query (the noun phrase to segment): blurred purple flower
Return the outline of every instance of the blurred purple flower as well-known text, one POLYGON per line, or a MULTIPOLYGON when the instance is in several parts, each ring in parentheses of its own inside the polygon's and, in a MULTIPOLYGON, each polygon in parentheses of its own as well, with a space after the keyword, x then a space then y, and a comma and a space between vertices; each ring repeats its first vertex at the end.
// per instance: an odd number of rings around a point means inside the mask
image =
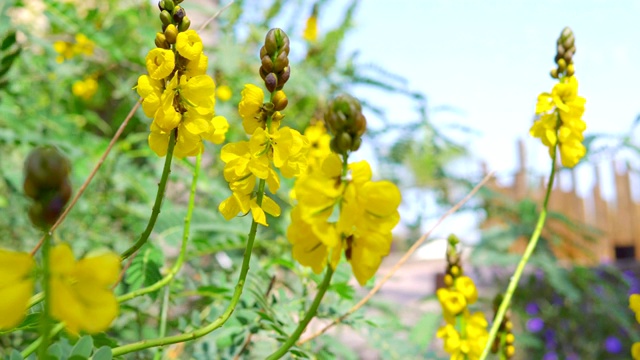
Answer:
POLYGON ((544 328, 544 321, 540 318, 533 318, 528 320, 526 326, 529 331, 533 333, 536 333, 540 331, 544 328))
POLYGON ((539 308, 538 304, 534 302, 529 302, 525 307, 525 309, 526 313, 532 316, 533 316, 538 314, 540 309, 539 308))
POLYGON ((571 353, 567 355, 566 360, 580 360, 580 357, 575 353, 571 353))
POLYGON ((552 329, 547 329, 544 333, 545 342, 547 348, 552 348, 556 347, 557 343, 556 340, 555 331, 551 330, 552 329))
POLYGON ((543 360, 557 360, 559 359, 558 355, 554 352, 549 352, 544 355, 543 360))
POLYGON ((617 337, 613 336, 610 336, 605 339, 604 346, 607 352, 612 354, 616 354, 621 352, 623 350, 623 346, 621 342, 617 337))

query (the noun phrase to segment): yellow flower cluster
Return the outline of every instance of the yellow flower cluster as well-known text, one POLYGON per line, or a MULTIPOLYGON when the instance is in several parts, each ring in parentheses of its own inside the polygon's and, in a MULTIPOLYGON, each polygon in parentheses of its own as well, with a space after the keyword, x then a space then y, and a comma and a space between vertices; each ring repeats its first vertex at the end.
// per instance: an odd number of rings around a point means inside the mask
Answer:
POLYGON ((315 42, 317 39, 318 32, 317 17, 316 15, 312 15, 307 19, 306 26, 303 32, 303 38, 308 41, 311 42, 315 42))
MULTIPOLYGON (((69 332, 76 334, 80 331, 95 333, 106 330, 118 314, 118 304, 110 287, 117 281, 120 269, 120 257, 113 252, 89 257, 76 261, 70 248, 66 243, 52 247, 50 254, 49 282, 51 315, 64 323, 69 332)), ((0 250, 0 320, 0 329, 10 329, 18 325, 24 318, 30 298, 34 290, 34 272, 37 264, 28 253, 0 250)))
POLYGON ((86 101, 91 99, 96 92, 98 88, 98 83, 94 77, 90 76, 85 78, 81 80, 76 81, 72 86, 72 93, 76 96, 86 101))
POLYGON ((150 51, 146 57, 146 66, 148 74, 139 77, 136 90, 143 99, 142 106, 144 113, 153 120, 148 140, 151 148, 158 156, 166 156, 171 132, 175 132, 176 140, 174 155, 179 158, 201 154, 204 150, 203 139, 218 144, 223 143, 228 127, 227 120, 221 116, 215 116, 215 84, 213 79, 206 74, 209 59, 202 53, 203 45, 199 36, 193 29, 177 33, 175 26, 170 25, 165 32, 172 30, 175 37, 175 43, 172 49, 156 48, 150 51))
MULTIPOLYGON (((392 238, 391 230, 396 226, 400 218, 397 209, 401 201, 401 194, 397 187, 389 181, 371 181, 372 172, 369 164, 365 161, 349 164, 350 179, 343 179, 343 163, 337 154, 329 153, 322 162, 317 158, 310 160, 322 164, 297 180, 294 186, 295 195, 298 203, 293 209, 287 235, 292 247, 293 257, 304 266, 310 266, 315 273, 320 273, 328 262, 335 269, 340 259, 343 250, 359 283, 363 285, 375 274, 384 256, 388 255, 392 238)), ((327 146, 323 135, 319 132, 314 142, 327 146)), ((326 150, 317 149, 315 156, 326 150)), ((309 130, 313 133, 319 130, 309 130)))
POLYGON ((451 359, 479 359, 488 339, 487 327, 488 323, 482 312, 470 312, 467 306, 476 302, 478 297, 478 292, 472 279, 466 276, 461 276, 461 269, 455 264, 445 277, 445 287, 437 290, 437 296, 442 308, 446 324, 437 331, 437 336, 443 339, 445 351, 451 354, 451 359))
MULTIPOLYGON (((640 323, 640 294, 632 294, 629 299, 629 308, 634 312, 635 316, 637 322, 640 323)), ((640 342, 635 342, 632 346, 631 350, 632 360, 640 360, 640 342)))
POLYGON ((95 44, 83 34, 80 33, 75 36, 75 43, 72 43, 64 41, 58 41, 54 42, 53 46, 55 51, 59 54, 56 58, 57 63, 61 63, 74 57, 78 55, 83 54, 87 56, 91 56, 94 51, 95 44))
MULTIPOLYGON (((259 205, 257 195, 254 191, 257 179, 265 179, 269 189, 273 194, 279 189, 280 180, 271 164, 280 170, 283 176, 289 178, 298 176, 307 171, 307 154, 309 150, 309 143, 306 137, 302 135, 297 131, 288 127, 279 128, 280 122, 283 116, 279 112, 273 111, 274 103, 264 104, 264 92, 258 86, 247 84, 241 94, 243 98, 239 104, 239 112, 243 120, 242 126, 250 137, 249 141, 242 141, 225 145, 221 151, 221 160, 225 162, 224 173, 225 179, 229 184, 232 194, 219 205, 219 210, 228 221, 239 213, 246 214, 251 211, 254 221, 267 227, 265 212, 273 216, 279 216, 281 211, 279 206, 271 199, 265 195, 259 205), (270 125, 267 129, 267 121, 271 118, 270 125), (270 113, 267 108, 272 108, 270 113)), ((286 99, 282 91, 276 91, 272 100, 277 103, 280 98, 286 99)))
POLYGON ((541 139, 542 143, 548 147, 551 156, 557 144, 559 147, 562 164, 566 167, 574 167, 586 153, 586 149, 582 143, 584 139, 583 133, 586 128, 586 124, 581 118, 584 112, 585 98, 578 96, 578 83, 574 75, 562 78, 554 87, 551 93, 543 93, 538 96, 536 111, 538 118, 530 129, 530 135, 541 139))

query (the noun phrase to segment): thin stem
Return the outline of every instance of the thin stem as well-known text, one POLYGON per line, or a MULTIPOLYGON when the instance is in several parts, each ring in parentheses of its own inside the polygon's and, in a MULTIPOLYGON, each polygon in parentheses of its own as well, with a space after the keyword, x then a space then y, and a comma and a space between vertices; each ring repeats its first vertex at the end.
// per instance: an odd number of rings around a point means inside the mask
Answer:
POLYGON ((49 343, 49 336, 51 324, 50 321, 50 305, 51 301, 50 275, 50 251, 51 239, 50 232, 47 232, 44 237, 44 241, 42 245, 42 261, 43 271, 42 286, 44 294, 43 313, 42 311, 41 320, 40 335, 42 339, 39 353, 39 357, 43 359, 46 358, 46 354, 49 343))
POLYGON ((166 187, 167 182, 170 171, 176 139, 176 130, 170 132, 170 136, 168 144, 168 148, 165 160, 165 162, 160 182, 159 183, 155 201, 153 206, 151 215, 146 228, 136 243, 124 252, 122 253, 121 257, 122 261, 126 259, 134 253, 144 245, 148 239, 154 227, 159 214, 166 187))
POLYGON ((329 286, 333 274, 333 270, 330 265, 327 268, 325 276, 311 305, 305 316, 295 330, 283 344, 272 354, 265 359, 272 360, 279 359, 287 353, 288 351, 296 342, 305 329, 308 324, 315 315, 320 304, 329 286))
MULTIPOLYGON (((114 145, 123 132, 126 126, 140 105, 142 99, 140 99, 132 108, 110 141, 104 153, 96 164, 87 178, 69 204, 57 220, 48 231, 50 235, 65 219, 68 214, 83 194, 94 177, 106 159, 114 145)), ((32 257, 38 250, 44 241, 45 236, 43 236, 35 247, 34 247, 31 252, 32 257)))
POLYGON ((542 209, 539 216, 536 226, 523 255, 511 279, 506 292, 494 319, 485 348, 479 360, 486 359, 500 326, 507 311, 514 293, 517 288, 520 279, 523 273, 525 267, 530 257, 535 249, 544 226, 547 213, 547 209, 556 171, 556 151, 557 145, 554 145, 552 155, 552 165, 542 209))
MULTIPOLYGON (((26 348, 21 352, 21 354, 22 358, 26 358, 38 349, 38 348, 42 342, 44 337, 40 336, 26 348)), ((49 334, 48 338, 52 338, 54 336, 63 329, 65 325, 62 321, 52 328, 49 334)))
MULTIPOLYGON (((167 317, 170 292, 170 286, 166 286, 164 290, 164 294, 162 302, 160 314, 159 335, 160 337, 164 337, 166 334, 167 317)), ((157 350, 154 356, 154 360, 160 360, 162 357, 163 349, 162 347, 157 350)))
MULTIPOLYGON (((217 319, 208 325, 190 332, 180 334, 171 336, 162 337, 154 339, 144 340, 134 343, 113 348, 112 353, 114 357, 132 352, 138 351, 149 348, 187 341, 196 339, 208 334, 222 326, 230 317, 238 303, 241 296, 249 269, 251 254, 257 231, 258 224, 253 220, 247 241, 238 281, 228 307, 225 310, 217 319)), ((258 202, 260 205, 262 198, 264 192, 265 184, 265 179, 260 179, 259 183, 258 202)))
POLYGON ((197 182, 200 172, 202 155, 198 155, 196 158, 196 164, 193 170, 193 175, 187 212, 184 221, 183 234, 180 252, 174 264, 167 274, 161 279, 155 283, 143 288, 122 295, 117 298, 118 302, 123 302, 148 293, 158 290, 168 284, 180 270, 186 256, 188 240, 190 233, 190 228, 195 202, 195 198, 197 186, 197 182))
POLYGON ((487 182, 494 176, 494 171, 484 177, 466 196, 439 218, 437 222, 433 225, 431 229, 421 236, 392 268, 370 291, 367 295, 345 313, 328 324, 320 330, 301 340, 296 345, 300 345, 313 339, 323 334, 332 327, 340 323, 350 315, 358 310, 372 298, 382 287, 412 255, 426 240, 433 232, 446 218, 454 213, 459 209, 487 182))

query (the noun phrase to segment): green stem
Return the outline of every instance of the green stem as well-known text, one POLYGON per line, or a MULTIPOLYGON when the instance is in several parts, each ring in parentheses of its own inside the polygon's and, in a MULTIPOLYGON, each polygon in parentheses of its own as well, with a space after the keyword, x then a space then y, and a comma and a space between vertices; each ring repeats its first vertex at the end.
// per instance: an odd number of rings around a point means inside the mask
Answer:
POLYGON ((196 158, 196 164, 194 168, 187 213, 184 220, 184 224, 181 248, 179 255, 174 264, 167 274, 161 279, 155 283, 143 288, 122 295, 117 298, 118 302, 123 302, 148 293, 158 290, 168 284, 180 270, 185 258, 190 230, 191 221, 194 207, 197 184, 201 166, 202 155, 198 155, 196 158))
POLYGON ((552 155, 552 165, 542 209, 539 216, 536 226, 523 255, 511 279, 506 292, 494 319, 485 348, 479 360, 486 359, 501 324, 510 305, 511 300, 516 289, 525 267, 530 257, 535 249, 545 223, 548 204, 555 176, 556 168, 556 155, 557 145, 554 145, 552 155))
POLYGON ((162 201, 164 197, 168 177, 171 171, 170 169, 173 156, 173 152, 176 141, 176 130, 171 131, 169 140, 167 153, 165 158, 165 162, 160 182, 159 183, 155 201, 153 206, 151 215, 146 228, 136 243, 124 252, 123 252, 120 259, 125 260, 142 247, 148 239, 154 227, 161 208, 162 201))
POLYGON ((329 286, 333 274, 333 270, 329 264, 325 276, 311 305, 305 316, 295 330, 283 344, 272 354, 265 359, 272 360, 279 359, 287 353, 289 349, 293 346, 305 329, 308 324, 315 315, 320 304, 329 286))
MULTIPOLYGON (((164 294, 162 302, 160 314, 159 335, 160 337, 164 337, 166 334, 167 316, 170 291, 170 287, 168 285, 164 290, 164 294)), ((156 352, 154 356, 154 360, 159 360, 162 358, 163 348, 159 348, 157 352, 156 352)))
POLYGON ((39 353, 40 358, 45 359, 49 342, 49 336, 51 324, 50 321, 50 306, 51 302, 50 283, 50 259, 51 237, 50 233, 46 233, 42 247, 42 259, 43 273, 42 286, 44 295, 43 310, 41 318, 40 335, 41 341, 39 353))
MULTIPOLYGON (((42 342, 44 337, 42 335, 38 338, 27 347, 21 353, 22 358, 26 358, 34 352, 35 352, 42 342)), ((54 336, 63 329, 64 329, 65 324, 62 322, 54 326, 51 330, 49 334, 48 338, 52 338, 54 336)))
MULTIPOLYGON (((208 325, 190 332, 180 334, 171 336, 162 337, 154 339, 144 340, 134 343, 117 347, 112 349, 113 357, 149 348, 193 340, 208 334, 219 328, 229 319, 240 299, 249 269, 251 254, 257 231, 258 224, 253 220, 247 241, 238 281, 228 307, 225 310, 217 319, 208 325)), ((265 185, 265 180, 261 179, 259 183, 258 204, 260 204, 263 196, 265 185)))

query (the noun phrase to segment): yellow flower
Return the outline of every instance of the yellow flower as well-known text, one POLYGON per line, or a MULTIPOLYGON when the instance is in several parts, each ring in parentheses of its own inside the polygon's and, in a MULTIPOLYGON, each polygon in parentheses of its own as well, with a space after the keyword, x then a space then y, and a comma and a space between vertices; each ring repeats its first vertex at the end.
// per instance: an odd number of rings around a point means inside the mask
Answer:
POLYGON ((446 314, 452 315, 454 316, 459 314, 466 309, 467 303, 466 299, 463 294, 455 290, 450 290, 445 288, 441 288, 437 290, 436 294, 441 305, 446 314))
MULTIPOLYGON (((329 250, 327 245, 318 235, 319 230, 314 231, 312 225, 304 221, 301 216, 301 210, 299 206, 293 208, 291 215, 291 223, 287 230, 287 236, 288 240, 292 245, 292 254, 294 259, 298 261, 301 265, 311 267, 316 274, 320 274, 326 266, 329 250)), ((325 234, 324 239, 334 237, 334 243, 338 242, 338 235, 334 227, 329 224, 325 223, 325 232, 319 232, 325 234)))
POLYGON ((632 345, 631 350, 632 359, 635 360, 640 360, 640 342, 637 342, 632 345))
POLYGON ((230 220, 240 212, 244 215, 251 211, 252 215, 254 221, 264 226, 268 226, 266 219, 265 212, 277 218, 281 213, 280 207, 271 199, 265 195, 262 197, 262 205, 257 205, 257 198, 250 193, 248 194, 233 192, 231 196, 223 201, 219 206, 219 211, 222 213, 226 220, 230 220))
POLYGON ((317 23, 317 18, 314 14, 307 19, 306 26, 303 33, 303 38, 308 41, 311 42, 315 42, 317 39, 318 28, 317 23))
POLYGON ((76 262, 70 247, 66 244, 60 244, 51 249, 50 269, 51 311, 53 317, 64 322, 70 332, 76 334, 81 330, 91 334, 106 330, 118 314, 118 303, 111 289, 112 285, 117 281, 120 269, 120 257, 113 253, 87 257, 76 262))
POLYGON ((305 129, 304 134, 307 138, 310 144, 310 150, 308 156, 308 171, 310 172, 320 167, 325 158, 331 153, 330 144, 331 137, 327 132, 323 122, 318 120, 314 125, 310 125, 305 129))
POLYGON ((461 346, 461 340, 460 335, 453 325, 447 324, 438 329, 437 334, 436 334, 438 338, 442 338, 444 342, 444 348, 446 352, 451 353, 455 353, 459 351, 461 346))
POLYGON ((322 168, 310 174, 301 176, 294 185, 294 189, 299 205, 302 219, 307 222, 314 222, 315 223, 327 221, 333 212, 333 209, 343 192, 345 184, 341 181, 342 163, 338 155, 331 153, 323 163, 322 168))
POLYGON ((76 96, 81 98, 85 100, 90 100, 96 92, 98 88, 98 84, 96 80, 92 77, 87 77, 87 78, 75 82, 72 86, 72 93, 76 96))
POLYGON ((179 33, 176 39, 176 49, 180 55, 189 60, 193 60, 202 54, 203 49, 203 45, 201 39, 195 30, 187 30, 187 31, 179 33))
POLYGON ((468 304, 472 304, 476 302, 478 297, 478 293, 475 285, 472 279, 466 276, 461 276, 455 280, 455 286, 454 284, 455 289, 464 295, 468 304))
POLYGON ((530 133, 533 137, 540 138, 543 144, 548 147, 551 155, 555 145, 558 144, 562 163, 565 167, 574 167, 586 153, 586 149, 582 143, 584 139, 582 132, 586 129, 586 125, 581 118, 584 112, 585 99, 577 95, 578 89, 578 83, 575 77, 571 75, 555 85, 551 94, 545 93, 539 95, 536 107, 536 113, 539 117, 530 129, 530 133))
POLYGON ((632 294, 629 299, 629 307, 635 314, 637 322, 639 322, 640 324, 640 294, 632 294))
POLYGON ((173 51, 165 49, 155 48, 148 53, 145 60, 147 71, 152 79, 160 80, 166 78, 173 72, 175 65, 175 56, 173 51))
POLYGON ((76 54, 83 54, 87 56, 91 56, 93 54, 95 45, 93 41, 90 40, 83 34, 80 33, 75 36, 76 42, 73 47, 73 52, 76 54))
POLYGON ((53 45, 54 50, 59 54, 61 54, 56 57, 56 62, 61 63, 65 61, 63 60, 67 60, 73 58, 74 54, 74 48, 72 44, 68 42, 64 41, 55 41, 53 45))
POLYGON ((154 117, 156 112, 160 106, 160 101, 164 88, 162 81, 153 79, 147 75, 141 75, 138 79, 136 90, 139 96, 143 98, 142 107, 144 112, 147 117, 152 118, 154 117))
POLYGON ((20 324, 26 313, 29 300, 33 292, 34 284, 32 273, 35 267, 35 262, 31 256, 27 253, 9 251, 0 249, 0 300, 0 329, 10 329, 20 324))
POLYGON ((203 139, 207 140, 215 144, 221 144, 225 139, 225 134, 228 132, 229 126, 227 119, 223 116, 215 116, 211 121, 211 126, 209 130, 202 135, 203 139))
POLYGON ((201 55, 194 59, 189 61, 187 64, 185 74, 187 77, 191 77, 199 75, 203 75, 207 73, 206 72, 208 65, 208 57, 202 53, 201 55))
POLYGON ((221 151, 221 160, 226 163, 223 171, 225 179, 230 183, 238 180, 252 174, 262 179, 268 179, 270 171, 268 156, 254 156, 250 150, 250 143, 247 141, 240 142, 226 144, 221 151))
POLYGON ((225 102, 231 99, 232 95, 232 91, 230 87, 226 85, 222 85, 217 88, 216 93, 217 98, 221 101, 225 102))
POLYGON ((245 84, 245 86, 241 93, 242 98, 238 107, 239 113, 243 120, 242 124, 244 129, 247 134, 252 135, 257 128, 260 127, 264 128, 266 123, 266 115, 262 110, 264 99, 264 93, 262 89, 252 84, 245 84))

